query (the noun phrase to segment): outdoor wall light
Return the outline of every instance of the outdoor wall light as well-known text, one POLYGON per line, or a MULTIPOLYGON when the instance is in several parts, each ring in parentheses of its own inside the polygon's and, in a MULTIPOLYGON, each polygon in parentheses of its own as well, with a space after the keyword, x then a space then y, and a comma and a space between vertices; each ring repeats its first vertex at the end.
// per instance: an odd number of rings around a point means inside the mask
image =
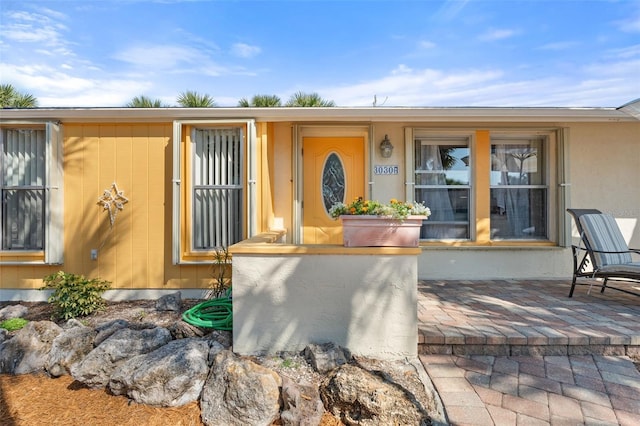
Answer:
POLYGON ((379 150, 380 148, 380 153, 383 158, 390 158, 392 154, 394 148, 390 141, 388 137, 385 133, 385 137, 380 144, 379 150))

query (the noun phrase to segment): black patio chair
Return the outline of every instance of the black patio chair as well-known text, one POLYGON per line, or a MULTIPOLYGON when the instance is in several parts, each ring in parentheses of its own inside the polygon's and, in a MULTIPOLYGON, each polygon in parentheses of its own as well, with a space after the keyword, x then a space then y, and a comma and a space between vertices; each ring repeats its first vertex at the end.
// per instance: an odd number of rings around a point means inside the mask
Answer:
POLYGON ((625 241, 621 232, 614 218, 595 209, 566 209, 573 218, 580 236, 580 245, 572 245, 573 263, 573 278, 569 297, 572 297, 576 285, 590 285, 589 292, 593 283, 577 283, 578 278, 602 279, 601 294, 607 288, 639 296, 640 294, 626 288, 608 286, 609 281, 622 281, 640 283, 640 261, 634 261, 634 255, 640 255, 640 249, 630 249, 625 241))

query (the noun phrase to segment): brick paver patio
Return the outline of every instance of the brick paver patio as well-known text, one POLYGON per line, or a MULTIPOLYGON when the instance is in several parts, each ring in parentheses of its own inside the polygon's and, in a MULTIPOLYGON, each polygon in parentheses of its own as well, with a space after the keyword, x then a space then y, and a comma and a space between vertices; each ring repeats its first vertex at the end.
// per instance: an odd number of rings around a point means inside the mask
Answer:
POLYGON ((640 374, 631 359, 640 356, 640 298, 610 290, 601 295, 595 287, 588 296, 586 287, 578 287, 572 299, 568 298, 569 285, 567 281, 540 280, 536 281, 425 281, 419 283, 419 342, 420 359, 431 379, 443 403, 448 421, 453 425, 640 425, 640 374))

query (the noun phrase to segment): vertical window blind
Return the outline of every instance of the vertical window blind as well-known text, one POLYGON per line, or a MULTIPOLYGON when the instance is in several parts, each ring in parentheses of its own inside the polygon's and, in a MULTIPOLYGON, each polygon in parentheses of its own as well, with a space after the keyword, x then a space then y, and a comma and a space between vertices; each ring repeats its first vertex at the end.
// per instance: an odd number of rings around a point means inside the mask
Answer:
POLYGON ((28 129, 3 129, 1 138, 2 152, 1 194, 2 200, 1 220, 2 228, 2 250, 43 250, 45 244, 44 231, 45 215, 46 155, 46 130, 28 129))
POLYGON ((243 210, 242 201, 243 197, 242 182, 242 133, 240 128, 227 128, 223 129, 194 129, 193 182, 192 206, 193 216, 193 248, 197 250, 208 250, 228 246, 240 241, 242 237, 242 214, 243 210))

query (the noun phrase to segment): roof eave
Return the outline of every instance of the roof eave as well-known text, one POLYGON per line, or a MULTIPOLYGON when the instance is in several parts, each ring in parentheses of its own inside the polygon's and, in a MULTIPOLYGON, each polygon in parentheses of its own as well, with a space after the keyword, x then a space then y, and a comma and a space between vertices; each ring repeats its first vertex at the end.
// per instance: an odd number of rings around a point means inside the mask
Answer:
POLYGON ((236 119, 251 118, 263 122, 300 122, 321 121, 342 122, 346 121, 375 122, 556 122, 603 122, 638 121, 640 118, 629 113, 621 108, 560 108, 448 107, 362 107, 294 108, 290 107, 268 108, 217 108, 56 108, 6 109, 0 110, 0 122, 47 120, 70 122, 163 122, 176 120, 219 119, 236 119))

